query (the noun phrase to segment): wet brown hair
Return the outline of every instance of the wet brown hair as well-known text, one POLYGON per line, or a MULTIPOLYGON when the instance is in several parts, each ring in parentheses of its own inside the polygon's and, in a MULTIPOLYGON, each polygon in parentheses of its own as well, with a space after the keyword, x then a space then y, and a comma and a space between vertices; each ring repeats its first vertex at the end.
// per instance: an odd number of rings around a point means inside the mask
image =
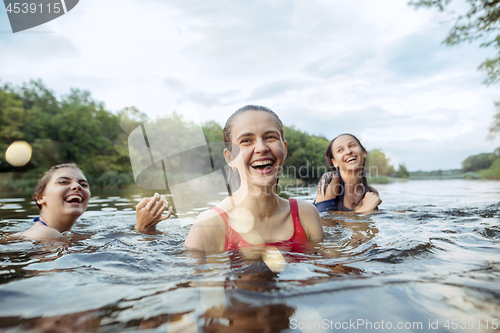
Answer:
POLYGON ((78 170, 83 173, 83 171, 79 168, 78 168, 76 164, 72 163, 67 163, 69 164, 61 164, 53 166, 47 171, 46 171, 38 181, 38 183, 32 198, 39 209, 43 207, 37 203, 37 201, 43 193, 48 183, 52 177, 52 176, 57 170, 65 168, 72 168, 78 170))
POLYGON ((225 145, 225 148, 231 151, 231 136, 232 124, 236 116, 248 111, 260 111, 265 112, 269 114, 274 117, 278 126, 282 140, 285 140, 284 127, 282 122, 276 113, 270 109, 264 106, 252 105, 247 105, 240 108, 233 113, 227 120, 225 125, 223 129, 223 141, 225 145))

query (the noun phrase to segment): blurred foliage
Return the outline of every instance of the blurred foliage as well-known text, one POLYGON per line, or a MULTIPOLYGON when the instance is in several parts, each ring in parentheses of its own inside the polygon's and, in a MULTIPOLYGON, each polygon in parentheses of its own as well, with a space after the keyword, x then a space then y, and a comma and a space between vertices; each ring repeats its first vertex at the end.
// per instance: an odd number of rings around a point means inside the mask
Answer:
POLYGON ((309 134, 296 129, 294 126, 290 127, 284 126, 285 138, 287 142, 287 156, 283 168, 284 177, 302 179, 309 182, 318 180, 325 172, 329 171, 325 163, 325 152, 329 142, 326 138, 309 134))
POLYGON ((487 169, 492 165, 495 158, 494 159, 494 154, 490 153, 480 153, 482 154, 473 155, 466 158, 462 163, 462 169, 464 172, 473 171, 477 171, 485 169, 487 169))
POLYGON ((409 172, 404 164, 399 164, 398 169, 398 171, 396 173, 396 177, 399 178, 409 178, 410 176, 410 172, 409 172))
POLYGON ((500 101, 498 101, 494 103, 497 110, 496 114, 493 117, 493 121, 489 129, 489 133, 488 137, 489 139, 493 139, 496 135, 500 135, 500 101))
MULTIPOLYGON (((129 133, 145 122, 143 129, 147 132, 148 142, 157 148, 155 159, 169 151, 169 147, 164 143, 175 142, 175 150, 183 153, 164 160, 165 164, 188 175, 205 172, 206 157, 201 152, 200 141, 200 129, 199 125, 185 119, 178 113, 148 121, 147 116, 134 107, 129 107, 114 113, 106 110, 104 104, 93 99, 90 92, 71 88, 70 93, 59 98, 40 81, 31 81, 20 87, 5 85, 0 88, 0 191, 33 190, 37 179, 51 166, 62 163, 76 163, 85 173, 93 189, 106 188, 112 189, 125 187, 134 182, 129 154, 129 133), (25 140, 33 147, 33 154, 29 163, 23 167, 12 167, 5 159, 5 150, 15 140, 25 140)), ((294 127, 285 127, 285 134, 288 145, 288 151, 282 176, 283 181, 315 182, 328 170, 324 155, 329 142, 325 137, 313 135, 303 132, 294 127)), ((225 164, 223 153, 222 126, 213 121, 209 121, 202 124, 203 135, 210 148, 211 161, 216 169, 225 164)), ((390 176, 394 174, 394 170, 385 154, 379 150, 368 152, 367 165, 377 169, 375 176, 390 176)), ((143 159, 142 163, 147 166, 151 164, 149 154, 142 153, 139 146, 137 153, 138 157, 143 159)), ((131 152, 135 154, 135 148, 131 146, 131 152)), ((140 132, 138 138, 142 139, 140 132)))
POLYGON ((6 85, 0 88, 0 173, 12 172, 12 178, 1 184, 1 190, 31 190, 36 181, 50 166, 61 163, 77 163, 87 176, 93 188, 120 188, 133 181, 127 146, 127 134, 119 127, 119 116, 105 110, 103 103, 97 102, 92 98, 89 92, 72 89, 69 94, 58 99, 41 81, 31 81, 21 87, 6 85), (25 140, 33 147, 33 156, 26 166, 19 168, 12 167, 5 161, 5 149, 15 140, 25 140), (116 176, 124 174, 129 176, 116 176))
POLYGON ((479 175, 483 178, 490 179, 500 179, 500 158, 497 158, 488 169, 482 170, 479 171, 479 175))
POLYGON ((463 169, 461 169, 465 172, 469 171, 477 172, 481 178, 492 179, 500 179, 500 146, 491 153, 484 153, 467 157, 462 163, 463 169))
POLYGON ((365 165, 365 169, 367 173, 370 177, 389 176, 393 176, 395 172, 393 167, 390 163, 390 159, 380 150, 376 149, 368 152, 366 159, 365 165))

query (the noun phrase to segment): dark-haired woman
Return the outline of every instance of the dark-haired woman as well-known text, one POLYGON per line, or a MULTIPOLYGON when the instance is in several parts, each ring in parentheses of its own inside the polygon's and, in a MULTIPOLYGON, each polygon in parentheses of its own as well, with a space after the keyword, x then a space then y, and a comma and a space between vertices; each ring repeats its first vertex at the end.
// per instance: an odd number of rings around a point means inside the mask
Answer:
POLYGON ((375 189, 368 185, 365 174, 364 166, 367 152, 358 139, 354 136, 350 134, 342 134, 331 141, 327 149, 325 155, 332 171, 324 174, 319 182, 316 196, 315 205, 319 212, 332 211, 351 211, 365 213, 375 211, 381 202, 378 193, 375 189))

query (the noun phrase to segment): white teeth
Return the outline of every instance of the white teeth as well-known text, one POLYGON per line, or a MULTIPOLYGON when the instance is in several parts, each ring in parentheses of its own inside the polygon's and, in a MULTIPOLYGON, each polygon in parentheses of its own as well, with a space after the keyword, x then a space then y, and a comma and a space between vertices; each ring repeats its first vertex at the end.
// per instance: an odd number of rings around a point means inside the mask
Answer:
POLYGON ((76 195, 68 195, 70 196, 66 197, 65 201, 69 202, 75 199, 76 199, 78 203, 82 202, 82 198, 80 196, 76 195))
POLYGON ((349 158, 346 162, 350 162, 355 160, 356 159, 354 156, 353 158, 349 158))
POLYGON ((259 166, 271 164, 274 162, 271 160, 263 160, 261 161, 257 161, 252 163, 251 165, 254 166, 259 166))

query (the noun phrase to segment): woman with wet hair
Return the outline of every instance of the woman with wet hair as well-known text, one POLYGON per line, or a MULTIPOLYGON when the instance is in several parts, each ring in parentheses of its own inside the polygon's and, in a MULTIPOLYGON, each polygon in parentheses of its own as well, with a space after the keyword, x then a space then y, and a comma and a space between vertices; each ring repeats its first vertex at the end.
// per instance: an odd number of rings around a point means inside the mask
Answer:
POLYGON ((63 232, 70 230, 76 221, 86 210, 91 195, 88 181, 81 170, 74 164, 60 164, 50 168, 39 180, 33 198, 40 211, 40 216, 34 219, 34 225, 22 233, 22 236, 33 239, 39 239, 56 238, 61 236, 63 232))
POLYGON ((276 194, 277 184, 287 153, 287 143, 285 139, 283 125, 278 116, 271 110, 262 106, 249 105, 239 109, 228 118, 223 131, 223 139, 225 144, 224 155, 232 174, 237 172, 240 182, 239 189, 221 202, 215 207, 200 214, 190 230, 184 244, 188 249, 206 252, 220 252, 242 248, 263 247, 274 247, 294 251, 302 251, 310 240, 319 241, 323 239, 323 231, 318 212, 312 204, 294 199, 286 200, 276 194))
MULTIPOLYGON (((54 165, 47 171, 43 175, 39 180, 33 198, 40 211, 40 216, 35 218, 33 226, 26 230, 21 235, 28 238, 37 240, 55 238, 61 237, 64 232, 70 231, 77 219, 86 211, 91 195, 89 183, 81 170, 74 163, 54 165)), ((160 221, 167 218, 171 215, 171 206, 168 214, 164 216, 162 214, 167 208, 168 203, 157 194, 152 198, 147 198, 140 202, 136 208, 138 221, 140 225, 148 225, 151 220, 160 221)))
POLYGON ((378 192, 367 183, 364 166, 367 152, 360 142, 354 135, 348 134, 342 134, 333 139, 330 143, 325 154, 328 163, 332 171, 325 173, 322 177, 318 185, 316 199, 314 204, 319 212, 332 211, 350 211, 366 213, 376 210, 381 201, 379 197, 378 192))
MULTIPOLYGON (((287 154, 287 144, 282 123, 277 114, 268 108, 262 106, 248 105, 239 109, 228 118, 223 130, 223 140, 225 144, 224 157, 230 168, 229 176, 238 173, 240 186, 233 192, 228 184, 228 196, 215 207, 200 214, 191 228, 185 241, 186 249, 202 252, 223 252, 242 248, 259 250, 261 248, 282 248, 296 252, 304 250, 310 241, 320 241, 324 237, 318 210, 310 203, 293 199, 287 200, 278 196, 276 192, 278 180, 287 154)), ((144 229, 139 220, 136 229, 144 229)))

